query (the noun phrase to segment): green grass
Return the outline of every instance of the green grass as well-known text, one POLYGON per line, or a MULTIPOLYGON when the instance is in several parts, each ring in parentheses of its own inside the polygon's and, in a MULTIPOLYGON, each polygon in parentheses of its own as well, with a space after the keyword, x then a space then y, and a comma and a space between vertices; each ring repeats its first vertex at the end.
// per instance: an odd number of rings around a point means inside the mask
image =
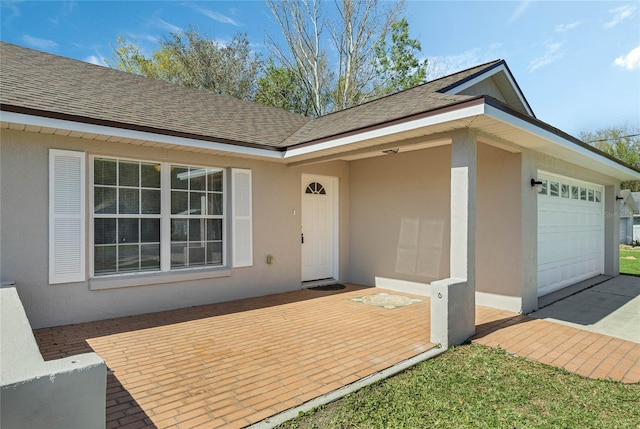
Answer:
POLYGON ((638 428, 640 424, 640 385, 627 385, 613 381, 592 380, 552 367, 513 356, 502 350, 471 344, 453 348, 437 358, 425 362, 392 378, 382 381, 280 426, 286 428, 511 428, 638 428))
POLYGON ((634 247, 635 250, 620 250, 620 273, 625 274, 640 275, 640 249, 634 247))

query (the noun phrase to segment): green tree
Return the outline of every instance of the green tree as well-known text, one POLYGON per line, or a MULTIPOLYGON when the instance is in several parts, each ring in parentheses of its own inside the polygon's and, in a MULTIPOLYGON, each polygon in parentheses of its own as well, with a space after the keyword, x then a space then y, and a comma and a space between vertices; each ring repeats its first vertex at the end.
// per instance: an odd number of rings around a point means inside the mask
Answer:
POLYGON ((405 17, 395 22, 391 25, 391 42, 389 46, 385 37, 376 46, 375 68, 378 80, 376 91, 379 95, 386 95, 414 87, 426 82, 428 60, 419 60, 415 55, 421 51, 421 45, 418 40, 409 37, 409 24, 405 17))
POLYGON ((309 98, 308 93, 298 84, 300 75, 304 72, 297 72, 291 69, 276 66, 273 60, 269 59, 263 74, 258 80, 255 101, 262 104, 287 110, 307 116, 313 115, 314 111, 312 102, 309 98))
POLYGON ((110 66, 118 69, 191 87, 246 100, 254 100, 258 77, 262 69, 261 57, 251 49, 246 34, 238 34, 226 45, 199 33, 193 26, 188 29, 181 32, 173 32, 160 43, 160 47, 147 58, 136 44, 119 37, 113 52, 113 60, 109 62, 110 66))
MULTIPOLYGON (((635 128, 628 125, 624 125, 616 127, 610 127, 591 132, 582 131, 579 136, 581 140, 614 157, 637 169, 640 169, 640 128, 635 128)), ((629 189, 635 192, 640 190, 640 181, 631 181, 627 182, 623 182, 621 186, 624 189, 629 189)))

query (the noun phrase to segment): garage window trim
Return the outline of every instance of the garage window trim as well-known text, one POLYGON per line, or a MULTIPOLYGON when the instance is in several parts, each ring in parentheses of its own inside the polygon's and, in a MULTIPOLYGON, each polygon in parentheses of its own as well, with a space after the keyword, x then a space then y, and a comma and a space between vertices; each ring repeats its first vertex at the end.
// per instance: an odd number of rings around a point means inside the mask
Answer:
POLYGON ((91 277, 118 276, 135 273, 187 271, 200 268, 223 267, 227 265, 227 211, 226 196, 227 174, 226 169, 212 166, 198 166, 110 157, 90 156, 90 196, 91 206, 90 249, 91 277))

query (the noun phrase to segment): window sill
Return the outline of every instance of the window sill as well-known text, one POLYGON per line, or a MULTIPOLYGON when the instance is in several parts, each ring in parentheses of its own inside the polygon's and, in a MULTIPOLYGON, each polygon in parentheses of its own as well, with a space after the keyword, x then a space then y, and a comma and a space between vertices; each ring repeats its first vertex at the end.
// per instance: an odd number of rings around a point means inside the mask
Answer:
POLYGON ((188 270, 173 272, 126 274, 119 276, 90 278, 89 283, 89 290, 102 290, 154 285, 173 283, 197 280, 213 278, 231 277, 231 269, 226 267, 221 268, 188 270))

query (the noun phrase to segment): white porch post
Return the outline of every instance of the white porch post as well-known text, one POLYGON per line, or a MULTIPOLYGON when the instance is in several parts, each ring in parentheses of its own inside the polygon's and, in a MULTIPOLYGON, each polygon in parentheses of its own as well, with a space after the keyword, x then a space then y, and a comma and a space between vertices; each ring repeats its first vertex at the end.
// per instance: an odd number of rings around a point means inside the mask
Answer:
POLYGON ((475 297, 476 249, 476 192, 477 146, 475 132, 466 130, 454 134, 452 138, 451 156, 450 249, 450 278, 433 282, 431 293, 431 342, 446 347, 463 342, 475 333, 475 297))
POLYGON ((604 274, 612 276, 619 276, 619 217, 620 216, 619 203, 616 199, 620 191, 620 186, 616 186, 610 185, 605 187, 604 192, 604 208, 605 212, 604 225, 604 274))

